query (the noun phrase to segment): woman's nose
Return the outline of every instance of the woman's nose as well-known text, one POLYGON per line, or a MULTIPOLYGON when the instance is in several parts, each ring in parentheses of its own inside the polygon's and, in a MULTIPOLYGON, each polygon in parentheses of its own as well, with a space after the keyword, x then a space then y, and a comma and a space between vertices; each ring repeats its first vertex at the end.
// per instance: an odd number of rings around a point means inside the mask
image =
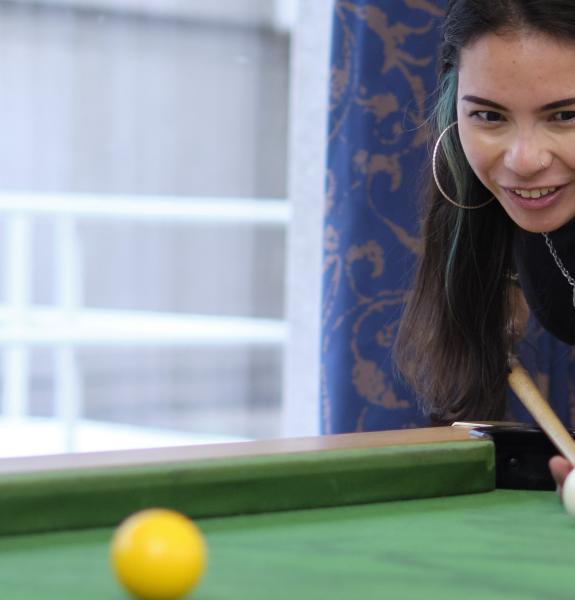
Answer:
POLYGON ((505 153, 504 160, 505 167, 512 171, 520 177, 528 178, 538 173, 546 168, 550 165, 552 158, 549 152, 535 134, 523 134, 518 136, 509 146, 505 153))

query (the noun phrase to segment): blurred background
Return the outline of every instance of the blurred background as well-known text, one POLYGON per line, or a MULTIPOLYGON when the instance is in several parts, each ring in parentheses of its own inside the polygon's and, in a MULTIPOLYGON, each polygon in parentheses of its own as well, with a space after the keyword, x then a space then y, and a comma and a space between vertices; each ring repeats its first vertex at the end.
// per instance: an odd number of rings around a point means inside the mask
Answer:
POLYGON ((212 442, 318 433, 318 339, 322 204, 331 0, 0 0, 0 330, 2 403, 0 456, 212 442))

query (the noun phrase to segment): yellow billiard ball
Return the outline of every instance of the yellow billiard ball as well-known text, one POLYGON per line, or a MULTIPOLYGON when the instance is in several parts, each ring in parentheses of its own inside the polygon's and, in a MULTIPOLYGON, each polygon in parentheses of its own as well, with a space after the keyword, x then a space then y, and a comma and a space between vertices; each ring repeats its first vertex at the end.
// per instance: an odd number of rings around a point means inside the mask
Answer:
POLYGON ((181 598, 198 583, 204 571, 206 563, 206 546, 202 533, 194 523, 183 515, 173 510, 155 508, 141 511, 129 517, 117 528, 111 543, 111 557, 112 567, 118 579, 128 592, 140 600, 175 600, 181 598))

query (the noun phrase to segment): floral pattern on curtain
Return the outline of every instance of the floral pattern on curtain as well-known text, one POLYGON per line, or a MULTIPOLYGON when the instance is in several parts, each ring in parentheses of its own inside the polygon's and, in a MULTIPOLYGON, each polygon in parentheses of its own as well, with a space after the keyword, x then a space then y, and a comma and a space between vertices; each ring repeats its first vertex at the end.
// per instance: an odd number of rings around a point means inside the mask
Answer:
MULTIPOLYGON (((424 184, 422 173, 430 154, 426 121, 435 86, 439 28, 444 6, 442 0, 337 0, 334 6, 324 244, 324 273, 322 319, 322 426, 325 433, 377 430, 423 426, 428 423, 414 397, 396 371, 390 354, 418 249, 418 200, 424 184)), ((533 323, 521 350, 522 358, 564 422, 571 425, 574 418, 575 376, 573 351, 533 323)), ((509 418, 529 422, 529 418, 510 393, 509 418)))

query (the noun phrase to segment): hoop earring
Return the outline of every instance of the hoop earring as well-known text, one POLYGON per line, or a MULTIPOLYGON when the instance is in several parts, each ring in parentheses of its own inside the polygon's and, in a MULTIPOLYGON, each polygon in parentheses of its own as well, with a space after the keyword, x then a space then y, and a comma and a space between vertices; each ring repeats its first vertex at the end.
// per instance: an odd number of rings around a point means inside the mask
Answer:
POLYGON ((449 125, 442 131, 437 140, 434 149, 432 157, 432 172, 435 183, 438 189, 445 199, 449 201, 453 205, 459 208, 467 210, 473 210, 481 208, 491 203, 495 199, 493 196, 487 201, 475 206, 467 206, 459 203, 450 198, 444 190, 439 182, 437 173, 436 160, 437 155, 440 144, 443 137, 453 126, 457 125, 457 120, 449 125))

